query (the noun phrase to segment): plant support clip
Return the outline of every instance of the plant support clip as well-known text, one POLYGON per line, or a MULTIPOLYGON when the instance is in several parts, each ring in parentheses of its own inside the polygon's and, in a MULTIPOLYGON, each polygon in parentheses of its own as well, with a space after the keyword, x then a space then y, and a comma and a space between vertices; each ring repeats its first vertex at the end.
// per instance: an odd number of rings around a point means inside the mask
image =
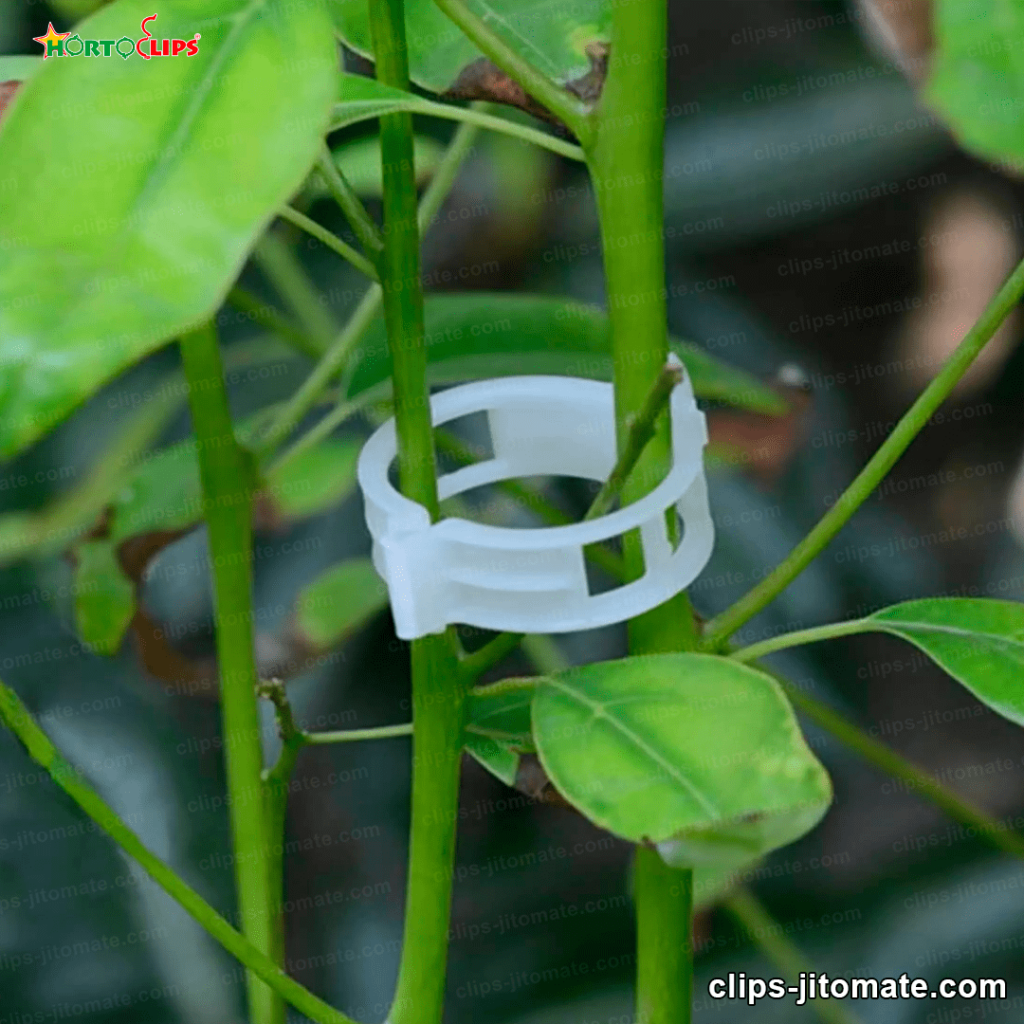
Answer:
MULTIPOLYGON (((432 524, 426 508, 398 493, 388 477, 398 449, 393 418, 372 434, 360 454, 358 470, 376 569, 388 586, 397 635, 407 640, 441 632, 448 624, 460 623, 491 630, 530 633, 560 633, 586 630, 628 620, 659 605, 689 585, 708 562, 715 541, 702 458, 707 439, 706 419, 697 407, 688 376, 684 373, 671 394, 672 467, 661 483, 641 500, 589 522, 545 528, 504 528, 451 517, 432 524), (585 549, 640 528, 645 570, 640 578, 603 593, 591 594, 585 570, 585 549), (666 513, 674 508, 679 518, 681 538, 675 547, 669 535, 666 513)), ((437 480, 440 500, 505 479, 543 475, 578 477, 604 482, 616 464, 614 392, 610 383, 563 376, 523 376, 480 381, 452 388, 431 397, 433 426, 486 411, 495 458, 452 471, 437 480)))

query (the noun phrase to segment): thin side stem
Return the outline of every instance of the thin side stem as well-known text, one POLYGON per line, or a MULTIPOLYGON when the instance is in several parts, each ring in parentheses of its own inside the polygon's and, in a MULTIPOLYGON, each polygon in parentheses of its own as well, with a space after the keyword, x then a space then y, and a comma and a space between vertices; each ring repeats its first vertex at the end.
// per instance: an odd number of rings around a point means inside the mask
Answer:
POLYGON ((561 650, 557 643, 549 635, 529 634, 522 641, 523 649, 540 672, 546 675, 552 675, 563 671, 570 667, 570 663, 561 650))
POLYGON ((228 292, 227 302, 240 312, 244 313, 253 322, 280 336, 302 354, 314 359, 321 358, 324 350, 319 342, 299 329, 272 307, 247 290, 237 285, 228 292))
POLYGON ((1024 260, 1016 268, 939 372, 912 405, 855 479, 821 520, 776 569, 732 606, 707 624, 703 646, 707 650, 718 650, 723 642, 777 597, 830 542, 868 498, 950 394, 1024 294, 1024 260))
MULTIPOLYGON (((417 222, 421 234, 425 234, 435 220, 445 200, 450 193, 460 170, 473 149, 479 134, 479 126, 471 121, 458 126, 435 172, 423 193, 418 209, 417 222)), ((465 113, 481 114, 489 105, 475 102, 465 113)))
MULTIPOLYGON (((260 443, 259 452, 264 459, 278 447, 313 406, 334 375, 341 369, 381 309, 384 291, 376 283, 368 289, 337 340, 326 346, 321 362, 292 398, 281 410, 260 443)), ((456 132, 420 202, 417 218, 419 229, 424 232, 434 221, 478 135, 478 129, 471 125, 462 125, 456 132)), ((300 438, 279 461, 284 462, 328 434, 353 411, 358 411, 366 399, 356 398, 352 404, 341 405, 322 421, 312 428, 307 437, 300 438)))
MULTIPOLYGON (((725 908, 771 962, 791 984, 798 984, 800 975, 815 971, 814 964, 786 937, 781 927, 749 889, 740 888, 724 902, 725 908)), ((824 1024, 859 1024, 860 1019, 835 999, 816 999, 809 1002, 808 1006, 824 1024)))
POLYGON ((60 753, 32 717, 28 710, 12 690, 0 682, 0 719, 18 737, 30 756, 98 827, 111 837, 120 849, 139 864, 148 875, 225 949, 286 1002, 318 1024, 355 1024, 352 1020, 317 997, 287 975, 273 960, 236 930, 171 868, 146 848, 138 837, 60 753))
POLYGON ((626 439, 615 466, 588 510, 583 521, 590 521, 606 514, 624 489, 625 485, 649 442, 654 438, 657 422, 667 407, 673 390, 682 378, 682 368, 672 365, 666 365, 656 379, 636 416, 632 418, 626 439))
POLYGON ((376 740, 413 735, 413 723, 404 723, 395 725, 362 729, 311 733, 303 733, 303 745, 323 745, 347 742, 376 740))
POLYGON ((796 708, 856 753, 888 775, 905 783, 908 789, 939 807, 955 820, 973 829, 996 849, 1020 859, 1024 859, 1024 838, 1002 826, 998 821, 942 785, 924 771, 870 736, 827 705, 807 695, 786 679, 762 666, 761 670, 767 672, 777 680, 796 708))
MULTIPOLYGON (((402 955, 395 995, 388 1020, 392 1024, 440 1024, 443 1013, 463 731, 468 688, 458 671, 454 630, 413 641, 411 648, 413 723, 413 763, 411 829, 402 955)), ((384 252, 380 262, 385 322, 391 352, 400 485, 403 494, 426 508, 434 520, 438 515, 435 458, 426 373, 426 352, 411 114, 393 113, 379 118, 384 188, 384 252)), ((378 81, 394 88, 409 91, 403 0, 368 0, 378 81)))
MULTIPOLYGON (((585 162, 585 155, 581 147, 539 130, 484 111, 489 104, 475 103, 467 108, 431 101, 421 97, 411 96, 404 107, 411 113, 456 122, 475 127, 490 130, 545 149, 559 156, 579 162, 585 162)), ((341 126, 346 126, 352 122, 345 112, 343 103, 341 126)))
POLYGON ((256 445, 255 449, 261 458, 266 458, 287 438, 307 413, 314 407, 323 391, 328 387, 332 378, 345 363, 380 309, 381 291, 379 285, 374 285, 366 292, 341 333, 333 343, 307 378, 278 413, 273 421, 256 445))
POLYGON ((318 421, 289 447, 274 459, 268 467, 267 473, 276 472, 303 452, 314 446, 327 437, 340 425, 363 410, 370 402, 369 397, 361 396, 362 398, 351 401, 339 401, 332 410, 318 421))
POLYGON ((383 238, 379 228, 370 216, 359 197, 337 165, 328 146, 325 142, 317 164, 327 186, 371 260, 376 261, 383 250, 383 238))
POLYGON ((269 230, 257 244, 254 254, 256 264, 272 285, 279 292, 305 332, 314 340, 320 350, 320 355, 326 352, 338 332, 338 325, 329 308, 323 303, 321 295, 311 281, 297 255, 276 230, 269 230))
POLYGON ((637 911, 637 1024, 653 1024, 664 1021, 682 1022, 690 1019, 692 995, 693 948, 691 930, 693 877, 691 871, 680 871, 665 864, 655 848, 637 846, 633 871, 634 895, 637 911))
POLYGON ((460 662, 460 669, 464 678, 469 682, 474 681, 485 672, 499 663, 516 649, 524 639, 525 634, 507 633, 501 633, 479 649, 463 657, 460 662))
POLYGON ((335 234, 301 212, 287 205, 278 210, 278 216, 291 223, 322 243, 349 262, 355 268, 375 282, 379 279, 377 269, 372 262, 335 234))
POLYGON ((464 0, 435 0, 438 6, 476 45, 485 56, 519 83, 529 95, 562 121, 572 130, 584 148, 590 140, 593 132, 587 107, 575 96, 550 79, 516 52, 479 16, 469 9, 464 0))
POLYGON ((871 631, 879 627, 868 618, 826 625, 779 635, 758 643, 732 651, 729 655, 731 659, 746 663, 753 661, 779 650, 845 636, 871 631))
MULTIPOLYGON (((215 595, 216 641, 237 893, 243 933, 259 950, 272 955, 276 920, 273 913, 275 885, 268 856, 268 833, 264 816, 262 779, 263 755, 257 693, 258 678, 254 649, 252 594, 252 499, 254 472, 249 456, 238 446, 232 426, 216 332, 210 324, 182 338, 180 344, 197 446, 215 595)), ((248 978, 250 1013, 254 1024, 284 1024, 285 1011, 280 998, 251 972, 248 978)))

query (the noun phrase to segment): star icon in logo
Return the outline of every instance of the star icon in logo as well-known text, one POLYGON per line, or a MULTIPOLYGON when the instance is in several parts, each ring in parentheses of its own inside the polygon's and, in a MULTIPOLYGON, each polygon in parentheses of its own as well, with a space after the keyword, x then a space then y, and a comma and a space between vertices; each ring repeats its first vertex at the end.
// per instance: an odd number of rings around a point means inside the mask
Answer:
POLYGON ((39 42, 44 47, 44 60, 53 55, 51 48, 55 47, 57 44, 68 37, 71 33, 58 34, 50 21, 47 33, 41 37, 33 37, 33 41, 39 42))

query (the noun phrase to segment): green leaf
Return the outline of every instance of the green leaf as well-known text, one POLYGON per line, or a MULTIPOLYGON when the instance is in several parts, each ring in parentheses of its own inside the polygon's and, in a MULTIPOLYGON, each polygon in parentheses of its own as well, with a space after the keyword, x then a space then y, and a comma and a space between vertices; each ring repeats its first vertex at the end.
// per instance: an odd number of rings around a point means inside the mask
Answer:
POLYGON ((9 81, 26 81, 42 68, 44 62, 42 56, 12 55, 0 56, 0 82, 9 81))
MULTIPOLYGON (((430 382, 435 384, 506 375, 551 373, 611 380, 610 325, 605 314, 598 309, 555 297, 478 292, 427 296, 425 310, 430 382)), ((716 400, 761 413, 782 415, 787 407, 777 393, 747 373, 720 362, 691 343, 673 341, 673 347, 688 369, 697 397, 716 400)), ((378 318, 366 334, 349 390, 350 397, 388 383, 391 363, 383 320, 378 318)))
POLYGON ((156 452, 142 464, 113 500, 109 524, 109 539, 116 543, 141 534, 159 531, 173 532, 190 528, 200 522, 203 516, 202 493, 194 441, 187 441, 156 452))
POLYGON ((997 600, 956 598, 933 598, 902 603, 871 614, 864 622, 873 628, 902 638, 920 649, 994 711, 1019 725, 1024 725, 1024 604, 997 600))
POLYGON ((355 490, 356 482, 356 466, 361 446, 361 442, 329 439, 305 450, 268 475, 264 492, 272 500, 275 512, 285 518, 296 519, 316 515, 339 503, 355 490))
POLYGON ((388 605, 387 589, 368 559, 352 559, 333 566, 302 590, 297 603, 296 624, 303 639, 315 649, 328 649, 336 646, 380 611, 388 605))
MULTIPOLYGON (((585 50, 590 43, 609 40, 610 4, 605 0, 467 0, 470 10, 484 19, 505 43, 554 81, 564 83, 585 75, 591 68, 585 50)), ((481 56, 474 44, 429 0, 405 0, 406 28, 411 78, 420 86, 438 94, 451 86, 464 67, 481 56)), ((373 57, 367 4, 351 0, 328 0, 338 32, 349 47, 362 55, 373 57)))
POLYGON ((512 745, 488 736, 467 732, 464 738, 464 748, 479 764, 509 787, 514 787, 519 770, 520 754, 512 745))
POLYGON ((968 149, 992 159, 1020 161, 1024 158, 1024 135, 1021 131, 1021 111, 1024 106, 1024 64, 1021 60, 1020 44, 1024 34, 1024 6, 1016 0, 936 0, 934 19, 936 42, 927 94, 951 125, 957 138, 968 149))
POLYGON ((80 545, 76 550, 75 589, 75 611, 76 627, 82 640, 99 654, 112 655, 117 652, 135 611, 135 587, 123 573, 116 556, 115 546, 108 541, 91 541, 80 545))
POLYGON ((519 767, 520 753, 534 753, 531 724, 531 705, 536 685, 536 679, 511 679, 472 690, 467 700, 467 720, 464 739, 465 748, 480 764, 508 786, 514 786, 519 767))
MULTIPOLYGON (((175 532, 197 526, 203 518, 201 485, 194 441, 184 441, 157 452, 143 462, 112 501, 108 537, 117 544, 136 535, 160 531, 175 532)), ((269 518, 295 520, 318 514, 344 500, 356 487, 356 467, 360 445, 354 441, 327 439, 301 453, 268 475, 260 495, 269 518)))
POLYGON ((806 745, 791 708, 775 681, 755 670, 718 657, 693 654, 664 654, 593 664, 540 679, 532 708, 533 733, 541 763, 555 787, 594 823, 628 840, 664 843, 663 855, 674 864, 707 865, 717 856, 734 856, 738 864, 798 838, 822 817, 832 797, 828 775, 806 745))
MULTIPOLYGON (((158 22, 148 25, 157 37, 190 39, 201 32, 198 54, 167 59, 51 59, 26 85, 0 130, 0 164, 4 169, 4 200, 0 211, 0 357, 0 456, 11 456, 51 428, 105 381, 161 344, 214 313, 242 266, 248 251, 276 211, 301 184, 317 152, 336 91, 337 57, 326 13, 320 4, 275 0, 180 0, 162 6, 158 22)), ((150 0, 121 0, 78 26, 83 38, 115 38, 140 33, 141 19, 154 13, 150 0)))

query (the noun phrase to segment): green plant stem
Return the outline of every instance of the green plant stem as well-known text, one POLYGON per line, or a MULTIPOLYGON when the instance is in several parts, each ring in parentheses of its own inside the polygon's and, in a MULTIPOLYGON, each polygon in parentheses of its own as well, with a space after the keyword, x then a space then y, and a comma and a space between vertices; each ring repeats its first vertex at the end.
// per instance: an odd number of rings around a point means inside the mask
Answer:
POLYGON ((718 650, 722 643, 778 596, 829 543, 868 498, 950 394, 1024 294, 1024 260, 1016 268, 950 357, 857 476, 827 513, 776 569, 732 606, 707 624, 702 645, 707 650, 718 650))
MULTIPOLYGON (((644 0, 640 3, 616 4, 612 7, 611 60, 596 115, 596 134, 583 142, 596 194, 600 221, 613 358, 617 438, 620 456, 628 450, 631 432, 669 354, 665 279, 663 177, 666 92, 667 0, 644 0)), ((658 853, 638 846, 634 866, 638 929, 636 1014, 643 1024, 688 1024, 691 1019, 692 955, 690 899, 693 889, 692 871, 655 864, 658 853)), ((693 649, 699 635, 687 593, 683 593, 629 622, 629 649, 633 655, 693 649)), ((659 416, 653 437, 645 446, 621 491, 622 504, 629 504, 646 495, 662 481, 671 463, 670 417, 659 416)), ((640 531, 632 531, 622 538, 628 579, 636 579, 645 571, 640 531)), ((666 525, 675 534, 674 513, 671 509, 666 525)))
MULTIPOLYGON (((413 723, 413 768, 410 843, 402 957, 388 1024, 440 1024, 443 1012, 463 730, 468 689, 458 671, 454 630, 413 641, 411 648, 413 723)), ((379 118, 384 188, 384 251, 380 262, 385 322, 391 352, 400 486, 404 495, 425 507, 433 520, 438 516, 435 458, 426 373, 426 352, 411 114, 393 113, 379 118)), ((378 81, 388 86, 409 91, 403 0, 368 0, 378 81)))
POLYGON ((637 465, 648 443, 654 438, 658 419, 666 409, 673 390, 683 377, 681 368, 667 364, 658 375, 639 411, 631 420, 626 438, 615 466, 585 515, 583 521, 590 521, 606 515, 624 489, 627 481, 637 465))
POLYGON ((865 632, 877 629, 877 625, 868 618, 835 623, 779 635, 760 642, 730 652, 729 657, 734 660, 746 663, 755 660, 779 650, 865 632))
MULTIPOLYGON (((791 984, 797 984, 801 973, 808 973, 815 970, 814 964, 785 936, 782 929, 766 909, 748 889, 741 888, 724 901, 724 906, 769 960, 791 984)), ((844 1004, 833 999, 817 999, 810 1002, 808 1006, 824 1024, 858 1024, 859 1018, 850 1012, 844 1004)))
POLYGON ((485 672, 500 662, 517 648, 524 639, 524 634, 506 633, 501 633, 479 649, 463 657, 460 662, 460 671, 467 682, 472 682, 485 672))
POLYGON ((547 675, 555 674, 565 670, 570 667, 570 663, 555 640, 548 635, 530 634, 523 639, 523 648, 539 671, 547 675))
POLYGON ((335 234, 296 209, 286 205, 278 211, 279 216, 305 232, 345 259, 354 267, 373 281, 378 281, 378 271, 372 262, 335 234))
POLYGON ((330 150, 325 143, 317 164, 327 186, 371 260, 375 263, 383 249, 383 238, 379 228, 370 216, 362 202, 336 163, 330 150))
POLYGON ((403 723, 395 725, 362 729, 311 733, 303 733, 303 745, 324 745, 345 742, 368 741, 413 735, 413 723, 403 723))
POLYGON ((327 437, 340 425, 365 409, 371 402, 372 396, 365 395, 353 401, 339 401, 332 410, 319 420, 290 446, 273 460, 266 469, 268 474, 278 471, 300 454, 327 437))
POLYGON ((1000 827, 997 821, 936 781, 924 771, 870 736, 827 705, 807 695, 784 677, 761 666, 761 670, 773 676, 780 684, 796 708, 866 760, 890 776, 906 783, 909 790, 932 802, 955 820, 977 830, 980 835, 996 848, 1017 858, 1024 859, 1024 837, 1000 827))
POLYGON ((298 256, 276 230, 270 230, 262 238, 255 249, 254 256, 256 264, 285 301, 305 332, 319 347, 321 355, 327 351, 338 332, 338 325, 330 310, 321 300, 320 294, 310 280, 298 256))
MULTIPOLYGON (((282 408, 259 444, 258 453, 265 459, 281 444, 313 406, 334 375, 341 369, 381 309, 383 292, 378 283, 368 289, 337 340, 326 345, 321 361, 290 401, 282 408)), ((478 132, 476 125, 462 125, 456 132, 419 204, 417 222, 420 230, 424 231, 432 224, 451 189, 460 168, 471 151, 478 132)), ((340 404, 336 410, 310 430, 309 436, 301 438, 274 465, 280 465, 329 433, 352 412, 361 409, 370 396, 360 396, 351 403, 340 404)), ((292 292, 299 290, 295 281, 285 278, 292 292)))
MULTIPOLYGON (((590 521, 606 513, 623 490, 647 444, 654 438, 656 421, 666 407, 673 388, 680 380, 681 370, 677 367, 666 364, 645 398, 638 415, 631 420, 625 444, 615 466, 581 521, 590 521)), ((466 675, 481 674, 514 649, 524 638, 523 634, 501 633, 478 652, 463 659, 462 668, 466 675)), ((548 502, 540 495, 516 481, 502 481, 497 485, 543 516, 551 525, 562 525, 571 522, 570 518, 548 502)), ((475 453, 458 438, 446 431, 437 428, 435 435, 439 448, 451 457, 465 465, 475 461, 475 453)), ((625 578, 625 567, 616 555, 598 544, 586 546, 585 556, 620 581, 625 578)), ((667 621, 663 625, 671 643, 671 630, 677 624, 667 621)), ((534 637, 528 643, 538 643, 540 638, 534 637)))
MULTIPOLYGON (((585 154, 581 147, 545 132, 510 120, 497 114, 487 112, 487 108, 501 109, 498 105, 476 102, 466 108, 447 103, 441 103, 411 95, 403 108, 414 114, 452 121, 479 129, 490 130, 503 135, 538 147, 576 162, 585 162, 585 154)), ((353 123, 346 110, 346 106, 343 102, 338 108, 341 114, 330 130, 347 126, 353 123)))
POLYGON ((693 875, 691 871, 680 871, 665 864, 655 848, 637 846, 633 874, 634 898, 637 909, 637 1024, 652 1024, 671 1021, 681 1022, 690 1020, 692 996, 692 941, 691 932, 693 875))
POLYGON ((280 336, 302 354, 314 359, 320 358, 323 354, 323 347, 314 339, 296 327, 271 306, 265 303, 252 293, 236 285, 228 293, 227 302, 240 312, 244 313, 253 322, 280 336))
POLYGON ((266 431, 254 447, 260 458, 266 458, 287 438, 307 413, 313 408, 333 377, 344 364, 379 311, 380 305, 380 287, 375 285, 365 293, 343 330, 333 342, 307 378, 278 413, 266 431))
MULTIPOLYGON (((461 167, 472 151, 479 133, 479 126, 474 123, 464 123, 459 125, 429 183, 423 193, 418 210, 417 221, 420 232, 425 234, 436 218, 445 200, 450 193, 461 167)), ((481 103, 473 103, 468 112, 481 114, 489 105, 481 103)))
MULTIPOLYGON (((216 641, 237 891, 243 934, 261 951, 272 954, 274 929, 273 894, 275 883, 270 871, 268 833, 264 817, 262 780, 263 754, 256 688, 258 681, 254 650, 252 595, 252 496, 254 476, 252 463, 236 441, 230 414, 216 332, 210 324, 180 339, 196 440, 214 586, 216 614, 216 641)), ((284 1024, 284 1005, 276 994, 250 972, 248 980, 250 1015, 255 1024, 284 1024)))
POLYGON ((318 1024, 354 1024, 349 1017, 336 1010, 289 977, 272 959, 250 942, 221 916, 171 868, 144 846, 140 839, 58 751, 13 691, 0 681, 0 719, 19 739, 35 763, 48 772, 54 781, 90 819, 94 822, 209 934, 240 962, 291 1005, 318 1024))
POLYGON ((593 131, 587 106, 574 95, 555 83, 506 44, 496 32, 462 0, 435 0, 438 6, 476 45, 485 56, 519 83, 529 95, 562 121, 571 129, 585 149, 593 131))

